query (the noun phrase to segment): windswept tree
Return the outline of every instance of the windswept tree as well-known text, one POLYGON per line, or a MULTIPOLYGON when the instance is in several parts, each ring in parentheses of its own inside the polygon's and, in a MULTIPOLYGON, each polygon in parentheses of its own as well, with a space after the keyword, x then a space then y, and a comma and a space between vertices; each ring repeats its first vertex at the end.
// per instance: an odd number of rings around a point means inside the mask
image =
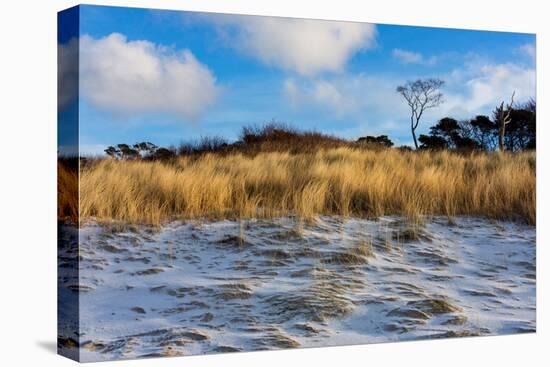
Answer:
POLYGON ((156 151, 158 148, 156 145, 150 142, 140 142, 142 143, 137 143, 133 145, 133 149, 137 151, 138 151, 140 157, 142 158, 146 158, 153 155, 156 151))
POLYGON ((440 90, 445 81, 431 77, 430 79, 419 79, 413 82, 410 81, 403 85, 397 87, 396 91, 404 98, 411 110, 410 122, 411 130, 416 150, 418 148, 418 143, 416 135, 416 130, 423 114, 428 109, 437 107, 444 102, 443 95, 440 90))
POLYGON ((113 146, 109 146, 108 148, 103 151, 109 156, 115 159, 120 159, 121 157, 121 151, 113 146))
POLYGON ((107 155, 115 159, 121 159, 130 160, 137 159, 141 158, 140 151, 137 144, 133 146, 133 147, 127 144, 118 144, 115 146, 110 146, 106 149, 104 151, 107 155))
POLYGON ((117 147, 121 154, 121 158, 124 159, 131 160, 136 159, 140 157, 139 152, 139 151, 131 147, 127 144, 118 144, 117 147))

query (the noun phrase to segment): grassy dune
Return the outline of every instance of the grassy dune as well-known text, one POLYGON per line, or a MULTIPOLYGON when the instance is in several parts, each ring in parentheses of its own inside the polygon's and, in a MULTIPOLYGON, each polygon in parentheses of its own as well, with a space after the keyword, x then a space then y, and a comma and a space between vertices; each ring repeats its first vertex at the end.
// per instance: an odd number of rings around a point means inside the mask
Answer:
POLYGON ((296 154, 284 152, 261 152, 253 156, 240 154, 206 154, 195 157, 180 157, 170 162, 97 160, 81 167, 80 190, 81 219, 118 220, 137 223, 158 224, 165 220, 205 217, 219 218, 269 217, 293 213, 308 220, 319 214, 373 217, 396 214, 417 220, 423 215, 475 215, 535 223, 535 153, 502 154, 494 153, 463 155, 447 152, 405 152, 394 149, 387 149, 378 151, 340 147, 296 154))

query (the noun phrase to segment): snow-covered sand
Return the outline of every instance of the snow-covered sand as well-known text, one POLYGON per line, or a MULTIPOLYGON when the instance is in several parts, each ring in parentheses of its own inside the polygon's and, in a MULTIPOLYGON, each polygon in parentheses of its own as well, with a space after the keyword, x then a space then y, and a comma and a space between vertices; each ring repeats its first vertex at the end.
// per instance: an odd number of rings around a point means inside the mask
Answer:
POLYGON ((535 280, 536 232, 534 227, 475 218, 456 218, 453 225, 444 218, 431 219, 415 233, 408 231, 409 225, 396 216, 374 220, 320 217, 315 224, 300 224, 290 217, 273 220, 172 222, 157 230, 139 226, 120 232, 98 224, 90 223, 80 231, 80 280, 71 279, 60 266, 61 304, 77 291, 80 296, 80 336, 73 336, 80 344, 82 361, 302 347, 326 346, 474 335, 493 335, 535 331, 535 280))

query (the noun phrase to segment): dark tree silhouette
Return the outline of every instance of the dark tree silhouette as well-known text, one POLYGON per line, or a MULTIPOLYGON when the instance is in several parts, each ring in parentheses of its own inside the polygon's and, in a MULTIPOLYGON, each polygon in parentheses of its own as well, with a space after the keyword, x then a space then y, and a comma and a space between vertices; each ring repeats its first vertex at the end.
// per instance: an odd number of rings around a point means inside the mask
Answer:
POLYGON ((487 116, 479 115, 469 121, 469 137, 477 142, 483 149, 488 150, 495 150, 498 145, 498 139, 497 137, 498 129, 498 125, 487 116))
POLYGON ((115 159, 137 159, 144 158, 153 154, 158 149, 156 145, 148 142, 143 142, 141 143, 137 143, 132 146, 125 144, 118 144, 115 146, 110 146, 106 149, 104 151, 107 155, 115 159))
POLYGON ((382 135, 378 136, 372 136, 360 137, 357 141, 357 143, 368 144, 378 145, 389 148, 393 146, 394 144, 388 137, 387 135, 382 135))
POLYGON ((448 145, 446 140, 443 138, 439 136, 429 135, 422 135, 424 134, 420 135, 419 140, 421 143, 420 149, 437 150, 448 149, 448 145))
POLYGON ((483 148, 473 139, 471 137, 470 125, 467 123, 461 123, 454 119, 446 117, 442 119, 435 125, 430 128, 430 135, 421 135, 419 139, 422 143, 421 148, 434 150, 439 149, 466 150, 479 150, 483 148))
POLYGON ((139 151, 135 149, 134 149, 127 144, 118 144, 117 147, 120 152, 122 160, 123 159, 135 159, 140 157, 139 155, 139 151))
POLYGON ((108 148, 103 151, 109 156, 116 159, 120 159, 120 150, 112 146, 109 146, 108 148))
MULTIPOLYGON (((519 151, 527 149, 536 149, 536 104, 534 100, 531 100, 523 105, 518 105, 518 107, 509 109, 506 113, 508 117, 508 121, 504 126, 504 134, 501 139, 500 134, 502 131, 502 125, 499 125, 499 149, 501 148, 500 143, 502 143, 502 150, 519 151)), ((499 121, 498 119, 502 118, 502 113, 501 106, 497 107, 493 113, 495 121, 499 121)))
POLYGON ((154 153, 148 157, 154 160, 167 160, 173 158, 176 154, 173 150, 161 147, 161 148, 156 149, 154 153))

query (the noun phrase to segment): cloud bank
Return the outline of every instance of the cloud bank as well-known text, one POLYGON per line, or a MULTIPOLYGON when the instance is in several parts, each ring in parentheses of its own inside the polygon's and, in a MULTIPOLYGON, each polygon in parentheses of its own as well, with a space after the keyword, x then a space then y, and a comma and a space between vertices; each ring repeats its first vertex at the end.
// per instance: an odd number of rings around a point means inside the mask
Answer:
POLYGON ((85 35, 80 38, 80 89, 82 96, 94 106, 117 114, 130 115, 145 113, 165 113, 188 119, 195 119, 216 100, 219 92, 215 77, 208 67, 200 63, 188 49, 180 52, 142 40, 128 41, 124 35, 114 33, 104 38, 96 39, 85 35))
POLYGON ((445 98, 448 102, 444 105, 448 114, 462 118, 477 114, 489 114, 493 108, 502 101, 508 102, 515 91, 515 102, 526 102, 529 98, 536 98, 536 72, 534 68, 512 63, 498 64, 489 64, 468 66, 465 70, 455 72, 451 79, 457 79, 451 82, 451 86, 455 85, 457 90, 447 93, 445 98))

